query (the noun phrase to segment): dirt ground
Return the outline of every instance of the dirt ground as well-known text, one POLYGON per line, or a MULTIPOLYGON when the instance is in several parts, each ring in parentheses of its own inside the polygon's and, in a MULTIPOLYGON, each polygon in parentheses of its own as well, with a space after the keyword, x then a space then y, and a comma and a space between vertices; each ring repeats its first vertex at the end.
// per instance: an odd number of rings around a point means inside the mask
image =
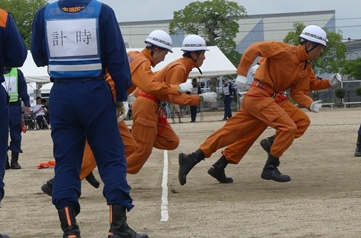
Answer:
MULTIPOLYGON (((284 183, 262 180, 260 174, 266 159, 266 154, 259 145, 259 140, 266 136, 272 135, 274 129, 267 129, 238 165, 229 165, 225 172, 234 179, 234 184, 220 184, 207 174, 207 170, 220 156, 221 149, 194 168, 189 175, 186 186, 180 186, 177 179, 178 163, 178 153, 183 152, 189 153, 197 149, 206 137, 223 125, 222 112, 212 112, 204 113, 204 122, 188 123, 190 117, 182 118, 185 123, 172 125, 180 138, 180 145, 176 150, 166 152, 155 149, 150 158, 139 174, 128 176, 135 207, 128 215, 128 223, 134 230, 147 232, 151 238, 221 237, 254 238, 262 237, 293 238, 319 237, 336 238, 354 238, 361 237, 361 185, 361 158, 353 157, 360 119, 361 108, 339 109, 323 108, 319 114, 307 112, 313 122, 303 138, 297 139, 281 159, 280 171, 292 177, 292 182, 284 183)), ((7 170, 5 175, 6 191, 0 210, 0 232, 8 233, 13 238, 62 237, 59 221, 50 197, 41 192, 40 187, 47 180, 53 176, 53 168, 37 169, 38 163, 52 160, 52 143, 49 130, 27 131, 23 136, 23 153, 20 157, 21 170, 7 170)), ((107 237, 108 226, 108 208, 102 195, 102 186, 96 190, 84 180, 81 200, 82 211, 77 218, 83 238, 107 237)), ((94 175, 99 178, 97 170, 94 175)))

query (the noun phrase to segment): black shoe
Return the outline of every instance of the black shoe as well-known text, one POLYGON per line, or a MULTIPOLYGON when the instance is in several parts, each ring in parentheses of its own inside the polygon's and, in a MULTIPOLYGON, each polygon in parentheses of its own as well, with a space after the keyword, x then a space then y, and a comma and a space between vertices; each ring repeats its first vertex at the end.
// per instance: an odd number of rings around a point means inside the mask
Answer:
POLYGON ((272 144, 268 138, 266 138, 260 141, 260 143, 261 147, 268 153, 270 153, 271 148, 272 144))
POLYGON ((99 188, 100 184, 100 183, 95 177, 92 172, 86 177, 86 179, 93 187, 98 188, 99 188))
POLYGON ((139 238, 149 238, 149 236, 145 233, 138 232, 140 233, 135 232, 132 228, 131 229, 127 223, 125 224, 127 232, 132 236, 130 237, 139 238))
POLYGON ((53 183, 53 179, 47 181, 41 186, 41 190, 44 191, 42 192, 50 196, 52 196, 53 183))
POLYGON ((11 164, 10 168, 13 169, 21 169, 21 167, 19 163, 17 162, 11 162, 11 164))
POLYGON ((221 169, 214 166, 213 166, 208 170, 208 174, 215 178, 216 179, 221 183, 233 183, 233 179, 231 177, 227 177, 225 174, 224 169, 221 169))
POLYGON ((361 146, 358 145, 355 150, 354 156, 357 157, 361 157, 361 146))
POLYGON ((278 182, 287 182, 291 180, 290 176, 282 174, 278 169, 276 166, 275 168, 271 169, 270 168, 266 169, 264 167, 262 174, 261 173, 261 178, 267 180, 272 180, 278 182))
POLYGON ((10 236, 6 234, 0 234, 0 238, 10 238, 10 236))
POLYGON ((187 154, 181 153, 180 152, 178 160, 179 164, 179 168, 178 175, 179 183, 182 185, 186 184, 186 177, 187 175, 191 170, 199 161, 196 160, 196 158, 193 158, 193 154, 185 155, 187 154))

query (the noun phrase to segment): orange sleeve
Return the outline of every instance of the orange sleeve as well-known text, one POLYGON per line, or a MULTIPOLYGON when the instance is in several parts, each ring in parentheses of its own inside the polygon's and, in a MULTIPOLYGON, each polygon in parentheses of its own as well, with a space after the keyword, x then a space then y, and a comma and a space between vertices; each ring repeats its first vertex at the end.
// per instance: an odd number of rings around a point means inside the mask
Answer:
POLYGON ((281 42, 258 42, 250 45, 246 50, 242 56, 239 64, 237 68, 237 74, 241 75, 246 76, 250 67, 256 59, 256 58, 260 56, 266 58, 280 58, 280 59, 284 58, 287 54, 287 48, 285 43, 281 42))
POLYGON ((4 11, 6 10, 0 9, 0 27, 4 27, 5 28, 7 23, 8 13, 9 12, 4 11))
POLYGON ((184 93, 181 93, 176 96, 172 95, 161 95, 156 97, 159 99, 165 101, 174 103, 180 105, 186 105, 195 106, 199 105, 200 101, 199 98, 200 98, 198 94, 196 95, 192 95, 184 93))
POLYGON ((325 79, 319 80, 316 78, 314 74, 312 74, 310 78, 310 85, 309 90, 321 90, 326 89, 331 87, 330 82, 329 84, 329 80, 325 79))
POLYGON ((178 85, 173 85, 167 84, 163 82, 158 82, 155 80, 155 76, 148 61, 144 61, 143 63, 139 65, 137 69, 132 73, 132 82, 133 86, 137 87, 145 93, 150 94, 155 96, 165 94, 178 94, 178 85))

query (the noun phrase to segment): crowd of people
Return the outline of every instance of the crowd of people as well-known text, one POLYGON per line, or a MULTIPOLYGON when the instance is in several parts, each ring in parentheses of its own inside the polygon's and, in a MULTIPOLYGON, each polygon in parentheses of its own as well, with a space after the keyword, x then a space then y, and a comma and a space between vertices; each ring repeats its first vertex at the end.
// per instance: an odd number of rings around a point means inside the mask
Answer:
MULTIPOLYGON (((109 207, 110 221, 109 238, 131 237, 146 238, 147 234, 134 231, 128 224, 127 213, 134 207, 126 175, 138 173, 151 155, 153 149, 174 150, 180 145, 179 138, 168 122, 166 106, 169 102, 176 113, 180 113, 178 105, 188 105, 191 109, 191 122, 195 122, 199 103, 204 102, 215 102, 218 95, 214 92, 202 92, 196 79, 188 80, 189 73, 194 68, 200 69, 205 59, 208 49, 205 39, 198 35, 187 35, 182 43, 183 56, 156 72, 151 70, 172 51, 172 40, 168 33, 161 30, 151 31, 145 41, 145 49, 127 53, 118 22, 112 9, 105 4, 91 0, 74 1, 60 0, 38 9, 34 19, 30 49, 37 67, 47 67, 53 85, 49 98, 50 113, 40 96, 32 109, 40 129, 47 129, 51 125, 54 157, 56 162, 54 177, 45 182, 40 189, 51 197, 58 214, 63 237, 74 238, 82 237, 76 217, 80 212, 81 180, 85 178, 95 187, 99 187, 99 183, 93 175, 93 170, 97 166, 104 185, 103 194, 109 207), (124 121, 128 114, 129 105, 127 100, 130 95, 135 97, 132 107, 132 130, 130 131, 124 121), (79 43, 75 33, 85 27, 93 37, 79 43), (60 45, 56 36, 47 32, 61 32, 68 36, 60 45)), ((237 164, 267 127, 275 128, 276 133, 260 142, 268 155, 260 178, 287 183, 291 177, 279 171, 280 157, 292 145, 293 140, 302 136, 310 125, 310 120, 304 111, 290 102, 284 93, 288 91, 291 98, 304 108, 317 114, 323 104, 308 96, 309 90, 319 90, 337 85, 342 76, 335 74, 327 79, 317 80, 312 69, 312 61, 321 56, 328 42, 326 32, 316 25, 308 25, 300 35, 300 45, 293 46, 280 42, 257 42, 250 45, 240 60, 234 85, 225 78, 223 82, 224 116, 225 124, 206 139, 197 150, 189 154, 180 153, 178 177, 180 185, 186 184, 186 177, 194 166, 220 149, 225 147, 219 160, 212 165, 207 173, 222 183, 232 183, 233 179, 225 174, 227 164, 237 164), (231 104, 236 92, 235 87, 243 89, 249 84, 246 76, 250 68, 254 77, 249 89, 242 99, 242 107, 232 116, 231 104), (258 57, 262 57, 256 66, 251 67, 258 57)), ((29 96, 24 88, 25 81, 22 72, 16 67, 21 67, 25 60, 27 51, 21 36, 11 15, 0 8, 0 47, 1 52, 0 66, 3 71, 0 80, 4 85, 0 91, 0 202, 4 195, 4 180, 5 169, 21 169, 18 161, 21 151, 21 124, 22 120, 21 101, 25 106, 24 114, 30 115, 29 96), (11 162, 7 157, 7 150, 11 150, 11 162), (10 127, 10 142, 8 146, 8 131, 10 127)), ((355 156, 361 156, 361 135, 360 131, 355 156)), ((0 233, 3 238, 10 237, 0 233)), ((182 118, 178 115, 179 124, 182 118)))

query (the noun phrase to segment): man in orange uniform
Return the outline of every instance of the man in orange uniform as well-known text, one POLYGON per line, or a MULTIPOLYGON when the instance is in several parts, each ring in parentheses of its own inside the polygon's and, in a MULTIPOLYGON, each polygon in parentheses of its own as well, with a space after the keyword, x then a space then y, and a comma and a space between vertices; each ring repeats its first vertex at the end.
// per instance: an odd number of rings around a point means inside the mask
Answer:
MULTIPOLYGON (((150 68, 163 61, 168 52, 172 52, 172 41, 170 36, 165 32, 161 30, 153 30, 148 36, 145 42, 147 44, 145 49, 140 52, 134 51, 128 53, 129 62, 132 79, 132 84, 128 90, 128 94, 131 94, 137 87, 145 92, 154 95, 170 95, 174 94, 177 95, 186 92, 191 91, 192 86, 190 82, 187 82, 179 85, 177 84, 172 85, 157 81, 154 79, 155 75, 150 68)), ((125 148, 125 157, 127 158, 137 149, 137 144, 124 121, 120 121, 118 124, 125 148)), ((95 159, 90 147, 86 144, 84 153, 82 166, 80 175, 80 179, 87 178, 92 172, 96 166, 95 159)), ((42 187, 42 191, 51 196, 52 186, 52 179, 46 182, 42 187)), ((115 92, 114 83, 109 74, 107 74, 106 80, 110 86, 110 87, 115 98, 115 92)))
MULTIPOLYGON (((303 30, 300 36, 300 45, 293 46, 280 42, 261 42, 252 44, 244 53, 237 70, 236 86, 245 87, 247 83, 246 75, 251 65, 258 56, 266 58, 257 70, 250 88, 243 98, 242 103, 242 108, 218 130, 208 137, 198 150, 188 155, 179 153, 179 172, 178 177, 181 185, 186 184, 186 176, 195 165, 205 158, 209 158, 213 152, 227 145, 231 145, 245 136, 249 136, 247 143, 248 149, 258 137, 251 135, 261 126, 263 132, 267 125, 276 129, 276 136, 261 175, 262 179, 284 182, 291 181, 290 177, 281 173, 278 169, 280 163, 279 159, 292 143, 296 135, 298 129, 294 119, 289 115, 286 109, 280 106, 277 100, 286 90, 290 89, 290 96, 301 106, 313 112, 319 112, 322 105, 320 101, 314 101, 307 95, 312 81, 315 77, 311 66, 311 62, 322 55, 327 43, 326 32, 318 26, 310 25, 303 30)), ((242 157, 245 152, 239 152, 240 148, 233 146, 228 148, 229 154, 222 159, 223 169, 228 162, 225 158, 231 157, 239 153, 242 157)), ((333 81, 341 76, 336 74, 331 77, 333 81)))
MULTIPOLYGON (((221 183, 232 183, 234 179, 226 176, 224 170, 229 163, 234 164, 238 164, 257 138, 262 134, 267 127, 266 123, 256 127, 252 132, 236 141, 236 142, 230 145, 223 151, 220 159, 208 169, 208 174, 217 179, 221 183)), ((288 100, 289 98, 282 95, 279 95, 275 100, 287 113, 290 116, 297 126, 297 130, 295 135, 295 139, 302 136, 308 128, 310 124, 310 120, 306 113, 288 100)), ((322 90, 338 84, 341 79, 339 75, 327 79, 317 80, 313 75, 310 80, 309 90, 322 90)), ((268 153, 270 153, 270 149, 273 143, 275 137, 274 135, 262 140, 261 143, 262 148, 268 153)), ((264 59, 261 59, 256 65, 251 68, 251 74, 253 77, 257 69, 264 59)))
MULTIPOLYGON (((205 93, 198 95, 189 95, 185 94, 171 95, 161 94, 163 95, 149 95, 141 90, 132 106, 133 114, 132 134, 138 145, 136 152, 127 158, 128 167, 127 172, 131 174, 138 173, 151 154, 153 148, 168 150, 173 150, 177 148, 179 144, 179 138, 173 130, 166 119, 166 110, 161 101, 169 101, 181 105, 198 105, 202 100, 211 102, 216 100, 216 93, 205 93)), ((208 50, 205 41, 202 37, 195 35, 189 35, 183 40, 182 49, 184 52, 183 57, 169 64, 156 73, 155 80, 171 84, 180 84, 186 82, 191 69, 201 67, 205 58, 205 51, 208 50)))
MULTIPOLYGON (((252 130, 252 132, 241 138, 234 143, 226 147, 226 149, 222 151, 222 157, 208 170, 208 174, 217 179, 221 183, 232 183, 233 181, 232 177, 227 177, 224 170, 229 163, 234 164, 238 164, 255 141, 264 131, 268 126, 262 123, 252 130)), ((297 130, 295 134, 295 139, 301 137, 309 127, 310 123, 310 119, 305 112, 288 100, 290 98, 279 94, 275 100, 279 106, 283 108, 295 123, 297 127, 297 130)), ((320 90, 335 86, 339 83, 340 79, 338 76, 327 79, 319 80, 312 76, 310 80, 309 90, 320 90)), ((271 147, 276 136, 274 135, 265 139, 261 140, 261 147, 268 153, 270 153, 271 147)), ((258 64, 251 68, 251 74, 253 75, 258 66, 258 64)))

